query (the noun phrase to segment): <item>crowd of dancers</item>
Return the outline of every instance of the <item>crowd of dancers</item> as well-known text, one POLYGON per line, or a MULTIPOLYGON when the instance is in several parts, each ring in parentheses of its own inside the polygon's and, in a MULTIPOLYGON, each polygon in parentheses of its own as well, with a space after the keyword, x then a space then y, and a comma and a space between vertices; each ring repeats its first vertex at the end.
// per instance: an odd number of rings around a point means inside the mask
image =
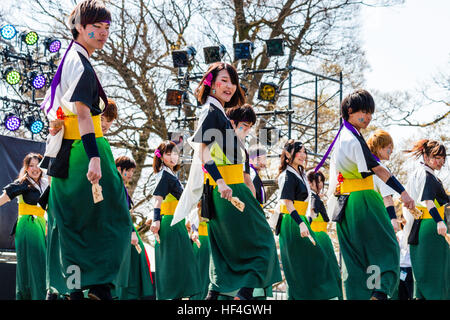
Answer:
POLYGON ((301 141, 288 140, 281 151, 278 177, 278 205, 269 223, 263 210, 266 196, 259 171, 266 166, 266 150, 257 144, 246 150, 245 139, 257 119, 252 106, 246 103, 236 70, 232 65, 220 62, 210 65, 194 93, 202 107, 195 133, 187 140, 193 150, 193 158, 186 185, 182 185, 176 173, 180 168, 178 147, 173 141, 163 141, 154 152, 153 169, 156 176, 153 217, 147 223, 155 237, 155 272, 153 277, 147 252, 129 214, 133 204, 125 185, 132 177, 137 163, 125 156, 114 159, 108 142, 104 135, 117 117, 117 105, 106 96, 90 62, 91 53, 103 47, 108 37, 111 15, 100 1, 86 0, 77 5, 67 21, 73 38, 60 64, 42 105, 51 123, 44 156, 32 152, 26 156, 18 179, 5 187, 0 199, 0 206, 17 197, 19 204, 18 221, 14 228, 17 257, 16 299, 142 299, 154 296, 160 300, 189 298, 212 300, 229 299, 244 300, 265 299, 272 296, 272 286, 282 281, 279 258, 275 240, 278 236, 282 268, 286 281, 286 292, 288 300, 337 299, 359 300, 412 299, 450 299, 450 250, 444 211, 449 199, 442 182, 435 176, 445 163, 446 149, 442 142, 425 139, 416 142, 407 152, 417 159, 414 170, 409 171, 405 188, 382 162, 390 158, 394 145, 392 137, 385 130, 376 130, 366 142, 360 131, 369 126, 376 104, 368 91, 358 90, 346 96, 341 105, 342 125, 320 164, 307 172, 308 152, 301 141), (338 263, 331 239, 327 233, 330 221, 335 221, 342 261, 338 263), (327 195, 322 195, 326 179, 321 167, 328 157, 330 164, 327 195), (400 195, 402 209, 396 211, 393 198, 400 195))

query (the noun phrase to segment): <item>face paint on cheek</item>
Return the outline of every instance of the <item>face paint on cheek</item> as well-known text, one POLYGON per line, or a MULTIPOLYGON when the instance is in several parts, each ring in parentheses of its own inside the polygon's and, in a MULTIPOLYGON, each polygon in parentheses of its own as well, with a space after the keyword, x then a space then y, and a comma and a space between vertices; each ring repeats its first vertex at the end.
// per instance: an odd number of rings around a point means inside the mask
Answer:
POLYGON ((88 34, 90 38, 90 39, 94 38, 94 32, 92 32, 88 34))
POLYGON ((359 122, 364 123, 364 118, 359 118, 359 120, 358 118, 359 122))

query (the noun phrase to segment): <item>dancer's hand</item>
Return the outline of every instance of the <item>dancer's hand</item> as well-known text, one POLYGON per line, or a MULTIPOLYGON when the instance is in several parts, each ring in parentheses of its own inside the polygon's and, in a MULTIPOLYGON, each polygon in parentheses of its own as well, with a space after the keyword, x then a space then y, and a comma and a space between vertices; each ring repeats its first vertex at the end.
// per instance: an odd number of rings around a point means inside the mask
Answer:
POLYGON ((101 178, 102 176, 101 169, 101 165, 100 158, 98 157, 94 157, 90 159, 87 176, 87 179, 93 184, 97 184, 101 178))
POLYGON ((437 223, 437 232, 438 234, 444 236, 444 238, 447 232, 447 228, 444 222, 442 221, 441 221, 437 223))
POLYGON ((415 202, 409 195, 406 191, 403 191, 401 195, 401 199, 403 203, 404 206, 408 209, 413 209, 415 206, 415 202))
POLYGON ((193 231, 191 234, 191 240, 194 242, 198 241, 199 237, 198 231, 193 231))
POLYGON ((303 222, 299 225, 301 237, 308 237, 310 234, 309 230, 304 222, 303 222))
POLYGON ((399 224, 397 219, 395 218, 393 219, 391 219, 391 223, 394 229, 394 230, 396 234, 399 230, 399 224))
POLYGON ((132 232, 131 237, 131 244, 136 246, 138 243, 138 236, 137 238, 136 232, 132 232))
POLYGON ((151 223, 150 231, 154 234, 158 234, 160 229, 160 221, 155 221, 151 223))
POLYGON ((221 197, 230 201, 232 197, 232 189, 227 185, 223 179, 219 179, 217 182, 218 188, 218 190, 221 195, 221 197))

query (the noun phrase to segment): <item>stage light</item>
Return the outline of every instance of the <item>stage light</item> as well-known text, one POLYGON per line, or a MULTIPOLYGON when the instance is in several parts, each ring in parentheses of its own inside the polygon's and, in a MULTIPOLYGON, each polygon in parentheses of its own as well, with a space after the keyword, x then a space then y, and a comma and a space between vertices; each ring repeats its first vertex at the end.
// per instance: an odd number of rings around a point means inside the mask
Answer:
POLYGON ((166 92, 166 105, 171 106, 180 106, 182 103, 182 98, 184 93, 182 90, 172 89, 168 89, 166 92))
POLYGON ((268 57, 275 56, 284 56, 284 41, 283 39, 275 38, 276 39, 271 39, 264 41, 266 42, 267 54, 268 57))
POLYGON ((265 101, 273 101, 275 98, 278 88, 274 83, 263 83, 263 81, 260 85, 258 92, 258 99, 265 101))
POLYGON ((195 48, 191 46, 190 46, 183 50, 178 50, 172 51, 172 56, 173 64, 175 68, 184 67, 188 67, 190 61, 195 57, 196 53, 197 53, 195 48))
POLYGON ((10 114, 6 115, 4 122, 6 129, 8 129, 10 131, 16 131, 20 126, 21 122, 20 118, 16 116, 13 114, 10 114))
POLYGON ((21 39, 21 40, 27 44, 29 46, 36 44, 38 40, 38 34, 34 31, 29 31, 31 32, 23 33, 22 32, 21 39))
POLYGON ((240 60, 245 60, 252 59, 252 53, 254 49, 254 46, 252 42, 248 41, 244 41, 237 43, 233 44, 234 50, 234 59, 235 61, 240 60))
POLYGON ((44 126, 44 124, 42 120, 34 118, 33 116, 28 116, 25 124, 26 128, 27 128, 34 134, 38 134, 43 130, 44 126))
POLYGON ((32 87, 38 90, 43 88, 46 84, 46 80, 45 76, 41 74, 37 74, 34 72, 32 73, 31 73, 29 78, 31 83, 32 87))
POLYGON ((211 64, 215 62, 220 62, 224 56, 227 51, 226 52, 226 47, 221 44, 218 46, 205 47, 203 48, 205 60, 206 65, 207 64, 211 64))
POLYGON ((61 48, 61 41, 55 38, 46 38, 44 41, 44 45, 47 50, 51 53, 55 53, 59 51, 61 48))
POLYGON ((6 69, 4 73, 4 77, 7 83, 11 85, 15 85, 19 83, 21 79, 21 75, 20 72, 12 67, 10 67, 6 69))
POLYGON ((11 40, 12 39, 16 36, 17 32, 17 31, 13 25, 9 24, 5 25, 0 28, 0 33, 3 39, 7 40, 11 40))

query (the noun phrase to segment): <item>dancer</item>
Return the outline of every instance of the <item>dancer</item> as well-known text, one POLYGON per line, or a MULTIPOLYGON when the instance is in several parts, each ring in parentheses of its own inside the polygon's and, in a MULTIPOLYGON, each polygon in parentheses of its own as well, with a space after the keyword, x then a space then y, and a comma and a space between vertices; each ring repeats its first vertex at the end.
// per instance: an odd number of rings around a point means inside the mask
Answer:
POLYGON ((104 135, 108 132, 112 124, 118 117, 118 113, 117 106, 114 100, 108 98, 108 103, 105 109, 101 115, 101 123, 102 131, 104 135))
POLYGON ((172 226, 173 215, 179 199, 183 191, 182 185, 174 173, 181 167, 178 163, 179 156, 177 148, 174 142, 170 141, 163 141, 155 151, 155 155, 153 163, 153 169, 157 180, 153 195, 155 199, 154 210, 154 217, 151 226, 151 230, 159 240, 155 245, 155 260, 156 296, 158 300, 175 299, 179 299, 196 295, 201 292, 198 266, 195 260, 191 241, 184 220, 172 226))
POLYGON ((320 171, 314 172, 314 170, 310 170, 306 175, 311 191, 311 210, 307 214, 311 229, 315 234, 317 241, 326 252, 329 259, 329 262, 333 271, 339 291, 338 300, 343 300, 341 281, 341 274, 340 269, 333 246, 332 242, 327 232, 327 226, 329 221, 330 221, 324 204, 321 198, 321 193, 324 187, 325 181, 325 175, 320 171))
MULTIPOLYGON (((203 104, 198 127, 190 142, 194 149, 194 156, 187 185, 175 214, 176 223, 195 207, 203 191, 202 180, 213 185, 213 197, 214 217, 207 223, 211 249, 210 281, 214 288, 221 292, 239 291, 234 299, 252 299, 254 288, 266 288, 281 280, 280 272, 274 238, 259 203, 244 182, 243 165, 245 161, 245 151, 234 131, 231 123, 225 113, 225 109, 242 105, 244 101, 244 97, 235 68, 229 64, 218 62, 209 66, 196 91, 197 100, 203 104), (233 197, 238 198, 246 207, 237 209, 231 201, 233 197), (202 162, 208 174, 204 175, 201 166, 202 162)), ((217 299, 217 295, 211 292, 206 299, 217 299)))
POLYGON ((249 148, 249 157, 251 172, 250 174, 256 191, 256 197, 260 204, 264 205, 266 201, 266 195, 265 191, 260 175, 261 170, 266 169, 267 155, 267 150, 260 145, 254 145, 249 148))
MULTIPOLYGON (((379 164, 387 170, 390 171, 387 167, 382 164, 381 160, 389 160, 393 150, 394 146, 392 138, 389 133, 381 129, 378 129, 371 135, 367 141, 367 144, 370 150, 379 164)), ((382 196, 385 206, 395 232, 397 233, 399 231, 399 227, 396 214, 394 205, 393 196, 395 192, 392 188, 387 185, 379 178, 376 175, 373 177, 375 190, 382 196)))
POLYGON ((407 221, 405 228, 405 237, 410 245, 410 252, 414 281, 414 295, 416 299, 439 300, 450 300, 450 252, 449 243, 446 242, 447 228, 443 209, 450 200, 441 181, 437 177, 435 172, 441 170, 446 160, 446 149, 443 143, 433 140, 424 139, 416 142, 411 150, 406 151, 419 160, 424 161, 416 164, 416 169, 408 177, 407 189, 415 201, 419 215, 415 218, 408 209, 403 208, 403 213, 407 221))
POLYGON ((316 234, 311 230, 310 225, 305 215, 310 209, 310 188, 305 175, 305 171, 307 154, 304 146, 301 142, 291 139, 285 145, 281 155, 278 180, 280 192, 279 198, 281 219, 281 225, 279 234, 280 250, 284 273, 286 278, 288 300, 314 300, 335 299, 341 295, 340 284, 336 279, 334 270, 326 251, 317 240, 316 234))
POLYGON ((48 163, 48 175, 52 176, 52 180, 48 202, 48 213, 55 222, 49 229, 49 248, 52 264, 51 271, 63 275, 66 282, 57 284, 59 293, 69 292, 71 300, 84 299, 83 290, 89 289, 89 297, 93 299, 112 300, 110 290, 116 280, 121 268, 129 268, 129 240, 131 236, 131 221, 122 180, 114 164, 114 160, 109 144, 102 134, 100 119, 100 115, 107 104, 107 99, 89 59, 95 50, 103 47, 108 37, 111 15, 101 1, 80 1, 69 17, 68 22, 73 38, 60 64, 42 105, 50 121, 52 129, 47 144, 46 155, 49 159, 48 163), (59 257, 59 270, 53 269, 53 262, 59 257), (103 200, 101 201, 100 187, 103 188, 103 200))
POLYGON ((414 282, 411 262, 410 253, 410 246, 407 241, 405 233, 404 228, 406 224, 406 220, 401 213, 398 217, 399 224, 400 230, 396 234, 398 240, 400 245, 400 280, 398 289, 397 300, 412 300, 414 292, 414 282))
POLYGON ((375 108, 375 103, 370 93, 365 90, 358 90, 344 98, 341 107, 343 122, 341 128, 333 143, 328 150, 316 170, 323 164, 334 144, 336 145, 331 157, 328 195, 328 208, 333 220, 337 222, 336 227, 343 259, 343 276, 345 288, 346 298, 350 300, 359 299, 371 299, 378 300, 390 298, 398 285, 399 273, 399 246, 393 229, 381 197, 374 189, 373 176, 374 173, 385 183, 399 193, 405 206, 412 208, 415 204, 398 180, 379 164, 372 155, 360 131, 369 125, 375 108))
MULTIPOLYGON (((117 286, 115 293, 117 294, 119 300, 135 300, 148 298, 154 295, 153 281, 151 272, 149 259, 144 245, 134 225, 132 227, 130 251, 130 269, 123 275, 129 279, 127 279, 128 285, 124 287, 117 286)), ((134 160, 126 156, 120 156, 115 161, 116 166, 124 182, 124 186, 127 197, 128 206, 131 211, 133 203, 126 186, 129 184, 133 176, 136 166, 136 164, 134 160)))
POLYGON ((38 206, 38 201, 41 195, 48 186, 47 178, 38 165, 42 159, 42 155, 34 153, 28 153, 23 161, 23 166, 20 171, 18 179, 5 187, 3 193, 0 197, 0 206, 18 197, 18 219, 13 232, 15 236, 15 246, 17 258, 16 277, 16 300, 45 300, 46 296, 46 283, 45 279, 46 259, 46 251, 45 228, 46 222, 44 216, 45 210, 38 206))

